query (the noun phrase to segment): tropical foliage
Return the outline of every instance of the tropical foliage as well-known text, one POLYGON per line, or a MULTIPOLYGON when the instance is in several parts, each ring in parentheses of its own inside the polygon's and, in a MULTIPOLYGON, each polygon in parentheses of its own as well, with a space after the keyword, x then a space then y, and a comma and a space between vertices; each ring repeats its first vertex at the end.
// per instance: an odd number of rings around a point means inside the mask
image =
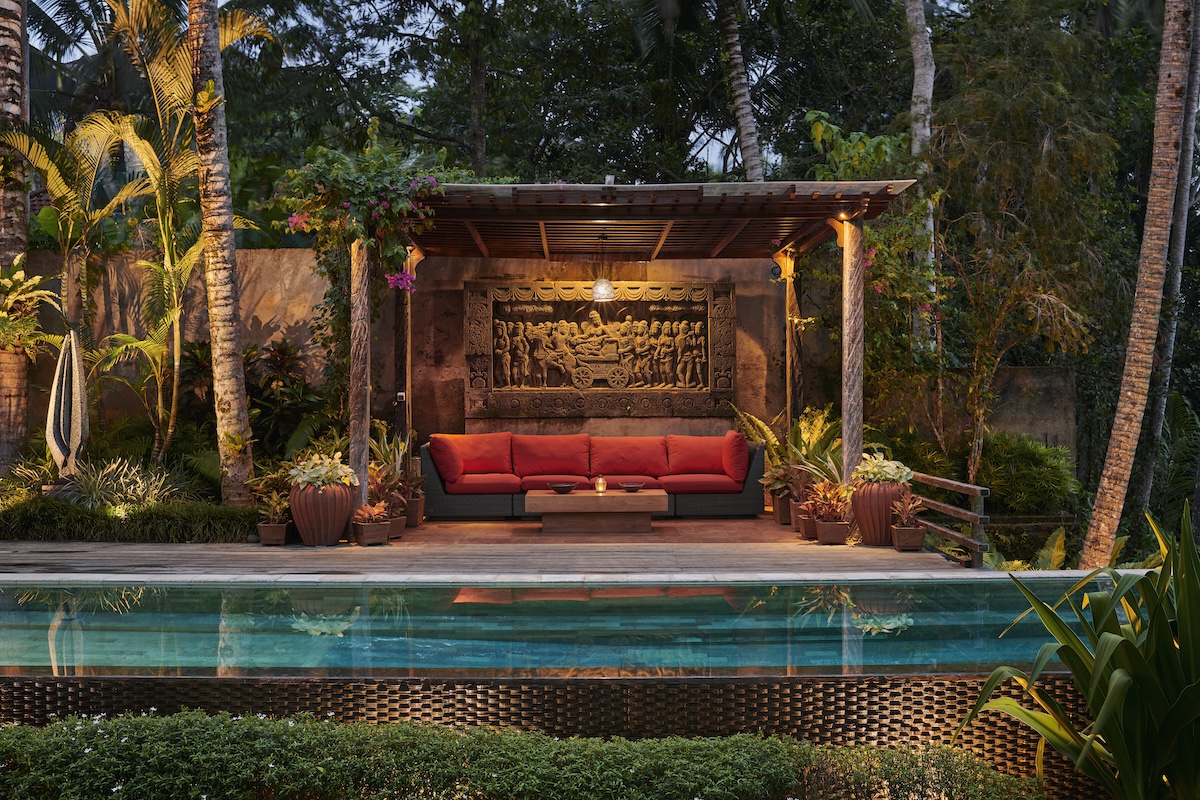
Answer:
POLYGON ((1029 673, 1008 666, 996 669, 985 684, 980 699, 959 730, 986 709, 1009 714, 1034 729, 1047 744, 1074 761, 1078 769, 1101 784, 1116 800, 1190 800, 1200 789, 1200 762, 1193 756, 1200 741, 1200 591, 1200 561, 1187 514, 1178 539, 1154 526, 1163 566, 1148 572, 1105 569, 1091 573, 1052 606, 1019 581, 1015 582, 1054 641, 1041 647, 1029 673), (1078 720, 1036 682, 1055 656, 1072 672, 1076 687, 1087 704, 1087 720, 1078 720), (996 688, 1008 679, 1014 681, 1035 705, 1031 709, 1008 697, 992 698, 996 688), (1095 584, 1096 578, 1104 578, 1110 588, 1089 588, 1080 600, 1075 593, 1095 584), (1066 605, 1075 617, 1073 625, 1058 614, 1059 606, 1066 605))

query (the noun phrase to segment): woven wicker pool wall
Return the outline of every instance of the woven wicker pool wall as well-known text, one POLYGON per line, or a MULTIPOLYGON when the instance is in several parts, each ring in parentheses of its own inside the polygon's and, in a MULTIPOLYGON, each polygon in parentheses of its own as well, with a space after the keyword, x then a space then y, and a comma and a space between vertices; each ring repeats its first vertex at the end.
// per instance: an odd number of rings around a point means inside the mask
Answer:
MULTIPOLYGON (((457 680, 423 679, 92 677, 70 678, 0 677, 0 721, 42 725, 71 714, 171 713, 184 708, 245 714, 283 715, 305 712, 346 721, 386 723, 404 720, 452 726, 495 726, 547 732, 556 735, 651 737, 670 735, 709 736, 748 732, 788 735, 823 744, 895 746, 929 742, 946 742, 979 696, 982 677, 838 676, 789 678, 494 679, 457 680)), ((1034 775, 1037 737, 1004 715, 988 714, 967 728, 960 742, 1005 772, 1034 775)), ((1047 790, 1061 800, 1086 800, 1105 796, 1100 788, 1075 773, 1070 763, 1053 753, 1046 754, 1047 790)), ((1049 676, 1045 685, 1072 711, 1082 707, 1068 676, 1049 676)))

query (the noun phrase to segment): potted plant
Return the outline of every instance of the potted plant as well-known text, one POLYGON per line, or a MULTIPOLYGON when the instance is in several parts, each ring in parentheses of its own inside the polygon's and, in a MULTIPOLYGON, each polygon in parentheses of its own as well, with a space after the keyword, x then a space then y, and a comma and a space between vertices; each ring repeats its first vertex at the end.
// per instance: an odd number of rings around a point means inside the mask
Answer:
POLYGON ((260 519, 257 528, 259 543, 265 546, 277 546, 286 544, 288 530, 291 520, 291 514, 288 493, 290 489, 290 477, 285 467, 263 473, 252 478, 248 482, 251 495, 258 507, 260 519))
POLYGON ((893 502, 892 509, 895 521, 891 526, 891 539, 896 551, 919 551, 924 547, 925 529, 918 523, 917 514, 924 510, 922 500, 912 492, 908 485, 902 487, 899 498, 893 502))
POLYGON ((373 499, 369 488, 368 497, 369 502, 377 502, 381 499, 387 500, 392 527, 392 539, 399 539, 405 527, 417 527, 424 519, 424 493, 419 459, 412 456, 413 430, 405 436, 389 436, 385 423, 376 420, 374 433, 369 443, 372 465, 378 465, 379 480, 387 486, 379 492, 377 499, 373 499))
POLYGON ((865 546, 886 546, 892 543, 889 530, 893 503, 899 499, 901 489, 912 479, 912 471, 901 462, 887 459, 878 454, 864 454, 863 459, 855 469, 851 477, 855 487, 852 504, 854 516, 865 546))
POLYGON ((36 353, 36 347, 42 340, 38 316, 43 303, 58 307, 54 293, 41 287, 49 278, 29 275, 24 270, 25 254, 20 254, 9 268, 0 267, 0 470, 16 459, 25 445, 28 431, 28 362, 36 353))
POLYGON ((303 542, 310 546, 325 546, 336 545, 345 533, 353 508, 354 497, 351 487, 358 485, 358 478, 350 468, 341 462, 341 453, 337 452, 332 456, 315 454, 299 462, 288 472, 292 483, 289 499, 293 517, 303 542))
POLYGON ((419 457, 409 456, 407 460, 408 467, 403 488, 403 492, 406 503, 407 524, 408 528, 415 528, 424 522, 425 496, 423 487, 424 478, 419 457))
POLYGON ((771 499, 772 517, 778 524, 785 525, 791 524, 788 483, 790 476, 790 468, 788 462, 777 454, 765 465, 763 477, 759 479, 766 489, 771 499))
POLYGON ((388 505, 386 501, 381 501, 373 505, 368 503, 361 506, 354 512, 352 528, 355 543, 362 546, 378 544, 387 544, 390 538, 391 524, 389 517, 388 505))
POLYGON ((805 478, 794 483, 793 490, 797 497, 793 502, 792 512, 794 522, 799 522, 792 527, 801 534, 801 538, 808 540, 817 540, 816 520, 812 505, 812 496, 811 489, 813 484, 811 474, 802 469, 798 470, 804 474, 805 478))
POLYGON ((390 539, 400 539, 407 522, 406 510, 408 505, 403 495, 403 480, 390 466, 372 460, 368 466, 368 483, 367 502, 373 506, 381 506, 385 512, 385 520, 390 524, 390 539))
POLYGON ((813 484, 809 489, 809 508, 816 521, 817 539, 820 544, 844 544, 849 534, 849 523, 847 519, 853 487, 826 480, 813 484))

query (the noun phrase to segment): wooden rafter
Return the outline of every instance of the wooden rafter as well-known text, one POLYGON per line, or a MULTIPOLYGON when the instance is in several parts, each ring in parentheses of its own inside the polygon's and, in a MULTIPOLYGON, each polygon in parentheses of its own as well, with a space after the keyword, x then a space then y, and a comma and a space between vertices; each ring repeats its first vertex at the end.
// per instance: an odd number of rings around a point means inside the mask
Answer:
POLYGON ((716 258, 745 228, 749 223, 749 219, 744 219, 735 223, 728 232, 713 249, 709 254, 708 258, 716 258))
POLYGON ((674 224, 674 220, 668 220, 664 225, 658 239, 650 258, 651 261, 657 259, 661 251, 674 224))
POLYGON ((548 260, 550 259, 550 251, 547 236, 545 224, 544 222, 539 220, 538 225, 544 257, 548 260))
POLYGON ((474 240, 480 252, 483 257, 489 257, 489 249, 472 221, 464 221, 464 225, 474 240))

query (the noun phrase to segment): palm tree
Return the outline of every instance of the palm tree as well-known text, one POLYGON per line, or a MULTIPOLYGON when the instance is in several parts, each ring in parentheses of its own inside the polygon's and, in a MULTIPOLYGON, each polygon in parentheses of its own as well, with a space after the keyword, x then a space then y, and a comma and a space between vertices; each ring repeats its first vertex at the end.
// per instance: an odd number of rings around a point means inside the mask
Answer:
POLYGON ((213 364, 217 433, 221 470, 222 494, 227 504, 248 505, 250 498, 246 484, 252 469, 251 439, 244 369, 229 158, 224 101, 225 94, 220 48, 218 1, 214 0, 191 0, 189 7, 189 40, 193 58, 193 94, 198 100, 194 113, 199 164, 199 192, 205 253, 204 258, 213 364))
POLYGON ((1107 565, 1111 559, 1145 411, 1160 316, 1180 160, 1185 101, 1190 62, 1192 32, 1191 15, 1197 12, 1190 0, 1167 0, 1164 13, 1164 26, 1156 101, 1151 171, 1133 309, 1122 380, 1112 432, 1081 559, 1081 569, 1096 569, 1107 565))
POLYGON ((116 119, 111 114, 91 114, 58 141, 36 129, 0 132, 0 142, 17 151, 42 178, 57 216, 57 236, 61 259, 61 306, 69 324, 83 323, 87 305, 80 294, 88 284, 86 273, 90 239, 104 221, 126 202, 149 193, 151 187, 145 178, 135 179, 125 184, 106 200, 102 199, 101 188, 112 154, 121 142, 116 119), (77 286, 73 286, 76 265, 81 272, 77 286))
POLYGON ((738 138, 747 180, 752 181, 764 181, 757 125, 754 117, 747 74, 742 52, 735 0, 717 0, 717 13, 721 31, 721 41, 728 72, 738 138))
MULTIPOLYGON (((21 127, 28 118, 28 99, 26 95, 27 66, 25 56, 25 0, 11 0, 0 15, 0 126, 8 128, 21 127)), ((23 165, 15 159, 6 159, 3 176, 0 182, 0 263, 11 264, 14 258, 26 250, 28 231, 28 202, 23 165)))

